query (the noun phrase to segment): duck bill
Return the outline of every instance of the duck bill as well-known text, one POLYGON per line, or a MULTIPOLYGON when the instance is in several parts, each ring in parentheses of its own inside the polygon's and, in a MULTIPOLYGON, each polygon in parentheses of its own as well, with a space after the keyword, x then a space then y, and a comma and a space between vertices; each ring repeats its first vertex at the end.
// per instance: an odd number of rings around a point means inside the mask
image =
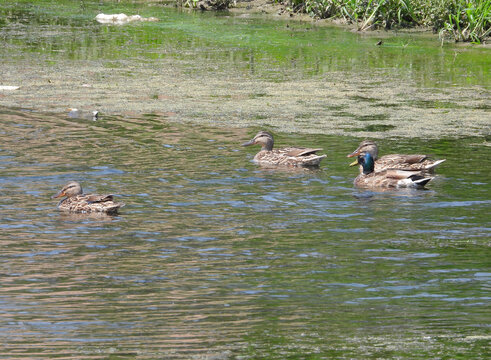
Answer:
POLYGON ((348 155, 347 156, 348 158, 358 156, 360 154, 360 150, 358 149, 355 150, 355 151, 348 155))
POLYGON ((350 167, 358 165, 358 159, 357 159, 348 165, 350 166, 350 167))
POLYGON ((58 198, 66 195, 65 194, 63 191, 60 191, 60 192, 53 196, 52 195, 52 199, 58 198))
POLYGON ((254 139, 250 139, 252 140, 246 142, 240 145, 243 146, 248 146, 253 145, 255 144, 254 139))

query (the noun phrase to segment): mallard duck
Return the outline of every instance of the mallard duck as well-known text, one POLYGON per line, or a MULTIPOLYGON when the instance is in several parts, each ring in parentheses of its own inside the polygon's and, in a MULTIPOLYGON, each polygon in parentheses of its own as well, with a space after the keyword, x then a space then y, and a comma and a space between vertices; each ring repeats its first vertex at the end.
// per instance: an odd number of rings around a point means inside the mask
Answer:
POLYGON ((362 155, 358 155, 357 160, 358 164, 362 167, 362 173, 357 176, 354 181, 355 186, 367 188, 422 188, 433 178, 429 177, 425 177, 420 171, 411 171, 396 169, 387 169, 376 172, 374 170, 374 160, 372 156, 368 151, 362 155))
POLYGON ((287 166, 310 167, 318 166, 321 160, 328 155, 316 155, 317 152, 323 150, 320 148, 312 149, 314 148, 289 147, 280 149, 273 149, 274 141, 273 136, 269 133, 265 131, 260 131, 254 138, 249 141, 242 144, 242 146, 246 146, 258 144, 262 146, 261 149, 255 156, 253 161, 261 165, 272 166, 283 165, 287 166))
MULTIPOLYGON (((357 149, 346 157, 354 157, 366 153, 370 153, 375 162, 375 171, 377 172, 386 169, 416 170, 421 171, 431 171, 440 164, 446 160, 430 160, 427 155, 421 155, 417 154, 409 155, 395 154, 385 155, 379 158, 378 157, 378 148, 376 143, 370 140, 365 140, 360 143, 357 149)), ((358 159, 349 165, 354 166, 358 164, 358 159)), ((360 173, 362 172, 362 168, 360 166, 360 173)))
POLYGON ((77 182, 71 181, 64 186, 53 198, 66 197, 58 203, 59 210, 78 213, 93 213, 93 212, 113 214, 117 212, 119 208, 123 207, 125 203, 117 203, 113 201, 113 195, 84 194, 81 185, 77 182))

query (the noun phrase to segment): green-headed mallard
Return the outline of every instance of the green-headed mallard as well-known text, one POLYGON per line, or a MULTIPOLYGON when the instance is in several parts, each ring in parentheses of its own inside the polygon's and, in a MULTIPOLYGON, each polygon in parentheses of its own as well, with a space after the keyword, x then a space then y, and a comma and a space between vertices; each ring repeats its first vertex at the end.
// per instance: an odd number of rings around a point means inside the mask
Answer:
POLYGON ((254 160, 257 164, 268 166, 273 166, 282 165, 287 166, 310 167, 318 166, 321 160, 328 155, 317 155, 316 152, 323 150, 320 148, 312 149, 314 148, 289 147, 280 149, 273 149, 274 141, 273 136, 269 133, 265 131, 260 131, 254 138, 247 142, 242 144, 242 146, 246 146, 258 144, 262 146, 261 150, 255 155, 254 160))
MULTIPOLYGON (((377 172, 387 169, 416 170, 421 171, 431 171, 440 164, 446 160, 430 160, 427 155, 421 155, 417 154, 409 155, 395 154, 385 155, 379 158, 378 157, 378 148, 375 142, 369 140, 365 140, 360 143, 357 149, 346 157, 354 157, 366 153, 370 153, 375 162, 375 166, 374 170, 377 172)), ((357 165, 358 161, 357 160, 350 164, 352 166, 357 165)), ((360 168, 360 174, 362 171, 360 166, 360 168)))
POLYGON ((433 178, 423 176, 421 171, 411 171, 396 169, 387 169, 376 172, 374 170, 374 160, 372 156, 368 151, 362 155, 358 155, 357 160, 358 164, 362 167, 363 171, 355 179, 353 184, 359 187, 370 188, 422 188, 433 178))
POLYGON ((124 203, 117 203, 113 201, 113 195, 83 194, 81 185, 77 182, 71 181, 64 186, 53 198, 66 197, 59 202, 58 205, 59 210, 78 213, 103 213, 112 214, 117 213, 118 209, 124 206, 124 203))

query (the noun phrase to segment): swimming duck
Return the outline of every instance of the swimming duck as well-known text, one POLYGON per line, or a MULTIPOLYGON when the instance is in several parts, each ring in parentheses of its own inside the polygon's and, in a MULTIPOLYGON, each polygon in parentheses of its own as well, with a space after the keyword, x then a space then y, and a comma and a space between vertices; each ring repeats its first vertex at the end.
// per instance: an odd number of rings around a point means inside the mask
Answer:
POLYGON ((376 172, 374 170, 374 160, 372 156, 368 151, 362 155, 358 155, 357 160, 358 164, 362 167, 362 173, 357 176, 354 181, 355 186, 368 188, 375 188, 379 187, 384 188, 423 188, 433 177, 424 177, 421 171, 411 171, 396 169, 387 169, 376 172))
MULTIPOLYGON (((374 170, 377 172, 386 169, 416 170, 421 171, 431 171, 440 164, 446 160, 430 160, 427 155, 421 155, 417 154, 409 155, 395 154, 385 155, 379 158, 378 157, 378 148, 376 143, 370 140, 365 140, 360 143, 357 149, 346 157, 354 157, 366 153, 370 153, 375 162, 375 166, 374 170)), ((358 159, 349 165, 354 166, 358 164, 358 159)), ((362 172, 362 168, 360 166, 360 173, 362 172)))
POLYGON ((246 146, 258 144, 262 146, 261 149, 255 156, 253 161, 261 165, 272 166, 282 165, 296 167, 311 167, 318 166, 322 159, 328 155, 317 155, 316 152, 323 150, 320 148, 312 148, 290 147, 279 149, 273 149, 274 141, 273 136, 268 132, 260 130, 254 138, 249 141, 242 144, 242 146, 246 146))
POLYGON ((78 182, 72 181, 64 186, 53 198, 66 197, 58 203, 59 210, 78 213, 102 213, 113 214, 117 213, 118 209, 124 206, 124 203, 117 203, 113 201, 113 195, 84 194, 81 186, 78 182))

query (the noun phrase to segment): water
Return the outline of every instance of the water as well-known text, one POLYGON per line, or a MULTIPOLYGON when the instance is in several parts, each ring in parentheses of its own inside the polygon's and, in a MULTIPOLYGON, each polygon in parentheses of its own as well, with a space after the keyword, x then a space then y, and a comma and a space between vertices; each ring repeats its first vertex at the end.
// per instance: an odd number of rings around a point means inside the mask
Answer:
POLYGON ((100 358, 187 358, 216 355, 220 358, 414 358, 439 353, 452 357, 460 353, 482 359, 489 339, 486 319, 489 305, 489 242, 491 238, 489 168, 481 165, 490 151, 470 139, 450 142, 407 140, 383 144, 395 152, 413 149, 448 157, 427 191, 387 192, 378 193, 352 188, 355 171, 344 156, 357 146, 358 139, 327 136, 278 135, 276 143, 323 146, 329 155, 319 171, 263 170, 250 162, 255 151, 238 145, 252 136, 255 131, 178 125, 159 117, 133 118, 105 117, 95 122, 33 112, 2 111, 2 141, 0 171, 1 255, 0 321, 2 358, 100 358), (77 178, 88 192, 111 192, 127 204, 118 217, 97 217, 60 214, 52 197, 66 181, 77 178))
MULTIPOLYGON (((132 27, 97 27, 92 20, 97 3, 61 2, 59 8, 36 7, 21 1, 14 12, 6 2, 2 11, 11 11, 9 23, 2 23, 1 69, 5 78, 16 78, 9 66, 23 69, 36 92, 0 93, 0 354, 2 359, 168 359, 344 359, 489 358, 489 339, 491 204, 489 137, 447 136, 466 132, 454 122, 454 132, 440 137, 391 137, 391 128, 374 129, 373 135, 379 137, 380 153, 428 153, 437 159, 446 158, 426 191, 373 192, 354 188, 352 182, 358 170, 348 167, 346 155, 355 149, 365 132, 351 130, 374 125, 402 127, 399 109, 405 109, 414 126, 418 114, 436 113, 449 122, 463 110, 482 118, 489 110, 466 95, 475 87, 482 89, 474 95, 486 98, 489 75, 483 70, 489 59, 479 57, 483 49, 464 49, 470 57, 456 56, 452 70, 447 66, 456 48, 435 48, 429 39, 406 37, 419 44, 406 56, 395 46, 373 58, 352 48, 350 62, 342 61, 343 55, 355 43, 367 49, 372 40, 335 29, 331 43, 316 45, 328 30, 296 28, 295 45, 288 46, 284 40, 291 37, 283 23, 205 14, 195 15, 125 4, 124 11, 168 18, 163 22, 132 27), (276 96, 275 83, 327 89, 326 78, 366 71, 367 67, 379 74, 403 74, 405 86, 418 88, 421 99, 376 99, 354 90, 382 80, 377 79, 348 88, 340 81, 343 105, 334 106, 328 99, 276 96), (262 169, 251 162, 256 149, 239 147, 265 125, 274 132, 276 144, 323 147, 327 157, 318 171, 262 169), (115 217, 60 214, 52 197, 69 180, 79 180, 87 193, 112 193, 127 206, 115 217), (172 92, 156 89, 135 91, 134 85, 104 93, 99 86, 112 84, 102 72, 90 73, 100 67, 153 76, 154 69, 174 77, 159 84, 172 92), (68 118, 61 108, 85 97, 90 100, 84 104, 108 106, 98 121, 68 118), (314 120, 319 114, 329 113, 333 122, 348 119, 354 111, 358 122, 343 136, 328 135, 314 120), (77 74, 77 85, 92 79, 94 86, 81 95, 81 87, 60 85, 67 73, 77 74), (281 117, 296 125, 303 124, 310 134, 282 131, 281 117), (133 97, 123 115, 114 115, 121 100, 130 92, 133 97), (151 35, 156 26, 167 28, 166 42, 151 35), (380 102, 396 113, 367 112, 380 102), (231 88, 245 86, 245 93, 215 87, 218 79, 231 88), (234 121, 249 117, 253 126, 232 127, 234 121), (237 33, 218 31, 236 21, 237 33), (180 87, 196 82, 197 95, 180 87), (393 69, 395 63, 408 60, 412 65, 393 69), (48 74, 54 85, 38 82, 48 74), (214 125, 201 125, 198 120, 209 118, 214 125), (213 36, 196 35, 214 28, 213 36), (440 99, 439 86, 449 98, 440 99), (175 65, 169 73, 162 64, 175 65)), ((100 11, 120 13, 119 5, 104 4, 100 11)), ((477 123, 470 130, 480 136, 484 128, 477 123)))

